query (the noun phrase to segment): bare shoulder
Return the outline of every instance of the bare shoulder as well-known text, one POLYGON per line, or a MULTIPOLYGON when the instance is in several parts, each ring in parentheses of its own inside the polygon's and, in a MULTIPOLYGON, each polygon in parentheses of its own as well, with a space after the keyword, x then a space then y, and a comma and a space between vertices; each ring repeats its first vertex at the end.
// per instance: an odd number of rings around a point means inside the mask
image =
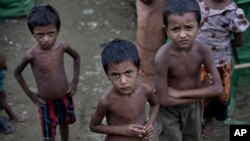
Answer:
POLYGON ((149 84, 141 82, 141 83, 138 84, 140 90, 142 90, 143 94, 145 94, 146 96, 150 96, 149 95, 154 93, 154 90, 153 89, 149 84))
POLYGON ((69 46, 69 44, 64 41, 57 41, 57 44, 60 46, 69 46))
POLYGON ((35 56, 36 52, 36 51, 38 47, 37 45, 33 45, 31 48, 26 51, 24 55, 24 59, 28 59, 29 60, 33 58, 35 56))
POLYGON ((204 54, 208 52, 210 52, 210 48, 207 46, 209 45, 207 45, 203 42, 199 40, 195 40, 195 45, 199 50, 202 54, 204 54))
POLYGON ((113 87, 110 87, 106 89, 106 90, 101 96, 99 100, 99 103, 104 106, 106 106, 111 105, 109 104, 113 101, 112 100, 114 97, 115 96, 113 91, 113 87))
POLYGON ((57 41, 56 44, 58 45, 55 45, 61 48, 64 49, 70 48, 69 44, 64 41, 57 41))
POLYGON ((155 62, 158 63, 167 61, 167 59, 170 49, 171 51, 171 45, 172 47, 171 43, 166 43, 160 47, 156 54, 155 58, 155 62))

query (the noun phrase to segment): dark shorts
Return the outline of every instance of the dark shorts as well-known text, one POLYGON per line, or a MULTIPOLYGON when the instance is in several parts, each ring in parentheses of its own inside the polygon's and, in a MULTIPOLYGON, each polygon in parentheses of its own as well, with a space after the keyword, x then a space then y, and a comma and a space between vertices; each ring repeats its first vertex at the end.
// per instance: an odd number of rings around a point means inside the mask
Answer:
POLYGON ((158 118, 158 122, 162 125, 162 127, 161 131, 158 131, 159 135, 159 141, 201 141, 201 132, 202 126, 201 128, 202 122, 203 108, 202 103, 201 101, 197 101, 192 103, 180 106, 167 107, 167 108, 160 107, 158 118))
POLYGON ((66 125, 74 123, 76 121, 74 111, 73 100, 71 96, 66 96, 61 99, 55 100, 47 100, 45 105, 40 106, 39 111, 40 120, 44 139, 54 139, 56 134, 56 126, 59 125, 66 125))
POLYGON ((4 89, 4 82, 5 74, 4 70, 1 70, 0 68, 0 91, 1 93, 4 89))

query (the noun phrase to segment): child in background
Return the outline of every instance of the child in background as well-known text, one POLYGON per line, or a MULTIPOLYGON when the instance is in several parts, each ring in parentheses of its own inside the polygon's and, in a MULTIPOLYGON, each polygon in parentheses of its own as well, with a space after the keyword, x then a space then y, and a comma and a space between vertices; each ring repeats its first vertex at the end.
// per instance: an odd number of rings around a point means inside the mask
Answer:
POLYGON ((7 67, 5 55, 2 49, 0 47, 0 108, 3 108, 6 112, 8 115, 10 119, 10 120, 15 121, 21 122, 24 121, 25 118, 21 116, 17 116, 14 112, 11 107, 8 103, 6 99, 6 94, 4 90, 4 84, 5 72, 7 69, 7 67))
POLYGON ((154 130, 153 124, 154 124, 158 111, 159 107, 157 98, 152 88, 148 84, 142 83, 138 81, 138 76, 140 72, 140 60, 139 55, 136 48, 134 44, 125 40, 115 39, 107 44, 107 45, 103 50, 101 55, 103 67, 106 74, 109 80, 113 85, 104 92, 99 101, 96 109, 91 119, 89 127, 91 131, 99 133, 106 134, 105 141, 146 141, 153 136, 154 130), (147 102, 149 102, 150 106, 149 118, 147 120, 146 111, 146 106, 145 108, 147 102), (102 124, 102 120, 106 117, 107 125, 102 124))
POLYGON ((35 39, 36 39, 37 43, 28 50, 26 52, 20 63, 17 66, 15 70, 15 76, 17 80, 27 96, 31 99, 33 103, 39 107, 39 113, 43 136, 43 141, 55 141, 56 130, 57 125, 59 125, 60 133, 62 141, 68 141, 69 135, 69 125, 75 122, 75 118, 73 100, 73 96, 76 92, 79 78, 80 64, 80 58, 79 54, 66 43, 62 41, 56 40, 60 30, 60 18, 58 13, 56 9, 49 5, 40 5, 33 7, 28 17, 27 21, 29 29, 35 39), (33 75, 35 79, 37 86, 38 90, 36 93, 29 88, 22 75, 23 71, 28 64, 30 64, 32 69, 33 75), (68 82, 64 66, 64 56, 65 52, 73 58, 73 62, 74 72, 72 81, 70 83, 68 82))
MULTIPOLYGON (((231 76, 232 64, 231 47, 239 47, 243 45, 244 41, 244 33, 249 25, 248 21, 245 17, 244 11, 238 7, 232 0, 199 0, 199 4, 201 9, 202 18, 202 22, 200 32, 197 38, 207 44, 210 50, 212 50, 213 60, 220 74, 222 80, 223 86, 223 90, 222 94, 216 97, 210 98, 204 100, 204 127, 202 132, 205 137, 211 137, 214 133, 215 120, 221 121, 225 121, 227 118, 227 111, 228 101, 230 89, 230 82, 231 76)), ((203 70, 202 75, 206 72, 203 70)))

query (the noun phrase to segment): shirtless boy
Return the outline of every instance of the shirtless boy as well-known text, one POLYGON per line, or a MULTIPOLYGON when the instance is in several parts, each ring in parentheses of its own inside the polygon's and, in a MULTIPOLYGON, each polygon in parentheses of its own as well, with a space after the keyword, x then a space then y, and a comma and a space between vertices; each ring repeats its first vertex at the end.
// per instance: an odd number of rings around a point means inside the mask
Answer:
POLYGON ((159 107, 157 97, 154 93, 153 89, 149 85, 144 83, 138 82, 138 76, 140 72, 140 59, 136 48, 134 44, 124 40, 116 39, 107 44, 107 45, 102 52, 102 62, 104 70, 109 80, 113 85, 104 92, 99 101, 96 109, 91 119, 89 127, 91 131, 99 133, 106 134, 105 141, 146 141, 153 136, 154 130, 153 124, 156 118, 158 111, 159 107), (146 106, 147 101, 150 105, 150 112, 149 117, 147 120, 146 111, 146 106), (105 117, 107 121, 107 124, 101 124, 105 117))
POLYGON ((77 52, 71 48, 68 44, 62 41, 58 41, 57 38, 60 28, 60 18, 58 12, 52 6, 48 5, 41 5, 33 8, 28 16, 28 26, 30 31, 37 42, 33 47, 26 51, 25 55, 21 61, 17 66, 15 70, 15 76, 20 85, 26 94, 33 102, 39 106, 39 112, 40 118, 44 141, 54 141, 56 133, 56 127, 58 124, 60 128, 61 138, 62 141, 67 141, 69 134, 69 129, 68 125, 75 122, 74 108, 73 105, 72 96, 76 93, 80 67, 80 58, 77 52), (23 78, 22 73, 25 68, 30 63, 35 80, 38 88, 37 92, 32 91, 28 86, 23 78), (68 82, 64 67, 64 54, 66 53, 71 56, 73 59, 74 72, 72 81, 70 83, 68 82))
POLYGON ((196 39, 200 26, 200 20, 201 18, 199 5, 196 0, 169 0, 164 7, 163 19, 167 34, 171 41, 162 46, 157 53, 155 60, 156 74, 156 91, 160 104, 159 116, 162 123, 162 131, 159 136, 160 141, 201 141, 201 126, 203 109, 202 104, 202 99, 205 98, 219 95, 222 90, 221 80, 218 72, 212 59, 211 50, 206 47, 206 45, 196 39), (211 84, 205 87, 201 87, 200 72, 203 64, 206 71, 210 73, 212 82, 211 84))

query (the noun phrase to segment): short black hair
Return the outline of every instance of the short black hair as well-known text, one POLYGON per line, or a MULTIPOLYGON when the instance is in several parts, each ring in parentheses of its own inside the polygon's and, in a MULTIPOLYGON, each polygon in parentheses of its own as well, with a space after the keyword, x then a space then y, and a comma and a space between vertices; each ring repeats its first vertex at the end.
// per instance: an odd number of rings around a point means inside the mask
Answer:
POLYGON ((139 68, 140 66, 140 59, 139 54, 136 47, 133 43, 129 41, 116 38, 108 43, 104 48, 102 51, 101 55, 102 65, 105 72, 107 75, 108 69, 108 65, 112 63, 114 64, 118 64, 123 62, 126 61, 131 60, 136 67, 139 68))
POLYGON ((201 21, 201 16, 200 7, 197 1, 198 0, 165 0, 163 12, 163 21, 165 26, 167 27, 168 23, 168 19, 170 15, 174 15, 173 14, 182 16, 187 13, 192 12, 194 13, 198 23, 202 22, 201 21))
POLYGON ((48 4, 44 5, 39 5, 32 8, 30 13, 28 14, 27 21, 28 27, 30 31, 32 34, 34 33, 33 30, 35 26, 42 26, 55 25, 55 26, 57 29, 57 31, 60 31, 60 26, 61 24, 59 14, 57 10, 53 7, 48 4))

